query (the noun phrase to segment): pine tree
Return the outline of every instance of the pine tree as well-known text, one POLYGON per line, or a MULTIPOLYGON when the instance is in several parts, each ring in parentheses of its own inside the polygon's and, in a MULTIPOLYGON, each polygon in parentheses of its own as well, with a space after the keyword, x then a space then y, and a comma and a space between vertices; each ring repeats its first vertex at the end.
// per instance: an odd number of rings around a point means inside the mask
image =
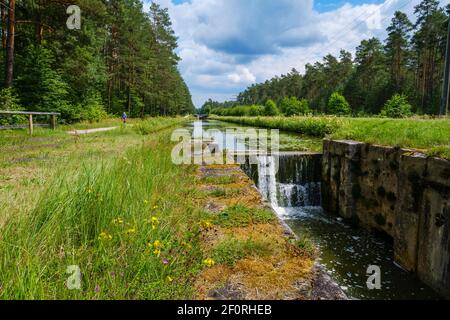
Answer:
POLYGON ((408 76, 408 61, 410 53, 410 33, 412 30, 413 26, 406 14, 397 11, 390 25, 387 29, 388 33, 388 37, 386 41, 385 50, 390 69, 390 87, 393 92, 400 92, 406 89, 406 80, 408 76))
POLYGON ((417 19, 415 26, 416 31, 413 37, 415 73, 416 91, 419 94, 415 97, 421 113, 437 113, 439 106, 442 70, 443 65, 445 48, 444 41, 446 37, 446 29, 443 25, 448 21, 443 9, 438 7, 440 3, 436 0, 424 0, 414 8, 417 19))
MULTIPOLYGON (((109 114, 120 114, 124 111, 129 111, 131 116, 184 114, 194 112, 194 108, 189 90, 178 70, 179 59, 175 53, 177 39, 172 29, 168 10, 153 4, 149 13, 145 12, 142 0, 116 0, 112 1, 94 0, 49 0, 29 1, 18 0, 14 13, 16 18, 14 26, 20 36, 15 38, 14 55, 7 54, 7 46, 9 31, 8 19, 10 14, 4 5, 0 13, 3 49, 0 59, 3 70, 10 70, 10 66, 14 66, 14 73, 5 71, 5 85, 13 85, 25 108, 29 110, 57 109, 63 112, 63 116, 68 122, 91 116, 96 118, 106 110, 109 114), (82 19, 81 30, 68 30, 65 22, 68 17, 66 11, 67 5, 78 4, 82 11, 82 19), (15 64, 9 63, 13 57, 15 64)), ((12 1, 2 0, 2 4, 8 5, 12 1)))

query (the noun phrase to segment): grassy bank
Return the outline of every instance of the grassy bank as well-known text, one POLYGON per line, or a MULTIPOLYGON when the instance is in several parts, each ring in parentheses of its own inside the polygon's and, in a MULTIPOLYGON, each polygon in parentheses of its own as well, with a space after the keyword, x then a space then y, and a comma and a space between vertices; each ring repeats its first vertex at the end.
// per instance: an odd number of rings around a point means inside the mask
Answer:
MULTIPOLYGON (((7 186, 0 190, 1 203, 13 203, 17 209, 11 211, 12 205, 1 206, 2 225, 0 239, 0 299, 186 299, 194 296, 191 275, 202 269, 202 258, 197 239, 200 217, 200 213, 190 199, 189 194, 192 190, 193 168, 174 166, 170 158, 172 146, 169 142, 170 130, 154 132, 150 135, 144 135, 129 127, 111 132, 79 137, 61 136, 59 132, 41 132, 34 138, 21 137, 21 132, 8 132, 1 138, 16 136, 15 146, 4 146, 11 143, 3 143, 3 148, 11 148, 8 155, 2 152, 0 176, 7 186), (78 265, 82 274, 82 290, 68 290, 65 283, 69 276, 66 271, 70 265, 78 265), (28 148, 45 142, 45 146, 41 149, 28 148), (26 140, 26 144, 16 145, 22 139, 26 140)), ((143 125, 156 128, 160 120, 151 120, 143 125)))
POLYGON ((208 166, 200 168, 199 192, 196 197, 206 213, 202 235, 202 249, 210 259, 211 266, 202 270, 195 283, 198 298, 203 299, 213 298, 247 300, 297 300, 310 299, 309 295, 297 289, 302 285, 310 288, 314 275, 312 269, 316 255, 315 247, 309 242, 310 246, 304 246, 305 242, 297 240, 285 230, 273 212, 263 202, 261 196, 247 176, 235 166, 208 166))
POLYGON ((183 118, 154 118, 143 121, 139 120, 133 120, 132 125, 122 126, 119 120, 108 120, 94 124, 84 123, 71 126, 59 126, 57 130, 51 130, 39 128, 35 129, 33 137, 29 137, 27 130, 18 130, 0 131, 0 227, 10 215, 21 215, 29 212, 35 206, 40 194, 48 185, 53 178, 58 179, 58 169, 62 167, 69 172, 77 170, 79 166, 85 162, 93 162, 113 159, 130 149, 140 145, 149 135, 169 126, 175 126, 191 120, 183 118), (68 135, 67 131, 78 129, 89 129, 101 127, 109 127, 113 123, 117 124, 118 129, 113 131, 86 135, 74 136, 68 135), (140 127, 147 128, 144 135, 140 127))
POLYGON ((213 116, 214 119, 245 125, 289 131, 321 138, 328 137, 334 139, 344 139, 355 140, 370 143, 384 145, 397 146, 405 148, 411 148, 420 150, 430 155, 442 157, 450 159, 450 119, 421 119, 417 118, 405 119, 359 118, 313 117, 223 117, 213 116))

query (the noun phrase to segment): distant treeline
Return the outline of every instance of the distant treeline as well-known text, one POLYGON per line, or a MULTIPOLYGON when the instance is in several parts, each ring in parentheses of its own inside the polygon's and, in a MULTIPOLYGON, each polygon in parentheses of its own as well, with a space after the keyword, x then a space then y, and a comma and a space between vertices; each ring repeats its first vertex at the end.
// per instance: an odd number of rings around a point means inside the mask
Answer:
POLYGON ((175 53, 177 42, 167 9, 163 9, 155 3, 151 4, 149 12, 144 12, 142 0, 116 0, 112 1, 94 0, 0 0, 1 9, 0 22, 2 46, 0 57, 0 70, 5 77, 0 94, 0 109, 61 112, 66 121, 101 118, 107 114, 119 114, 126 112, 133 117, 149 115, 175 115, 195 112, 190 93, 177 68, 180 59, 175 53), (70 30, 65 24, 70 16, 66 11, 70 5, 77 5, 81 10, 81 29, 70 30))
MULTIPOLYGON (((228 108, 243 105, 265 105, 269 99, 280 105, 286 97, 294 97, 301 101, 306 100, 310 111, 314 113, 330 113, 329 104, 332 94, 337 93, 343 96, 348 102, 352 115, 379 114, 388 102, 395 101, 404 105, 405 101, 412 106, 412 112, 419 114, 439 114, 447 36, 448 16, 437 0, 424 0, 414 8, 417 19, 414 25, 404 13, 397 11, 387 29, 388 37, 384 42, 376 38, 363 40, 356 50, 355 59, 349 52, 342 50, 339 57, 328 54, 321 62, 306 65, 306 71, 303 75, 294 69, 289 73, 262 83, 253 85, 238 95, 237 101, 220 103, 209 100, 203 105, 203 112, 207 113, 214 109, 220 114, 220 108, 228 108)), ((254 106, 252 112, 257 112, 254 106)))

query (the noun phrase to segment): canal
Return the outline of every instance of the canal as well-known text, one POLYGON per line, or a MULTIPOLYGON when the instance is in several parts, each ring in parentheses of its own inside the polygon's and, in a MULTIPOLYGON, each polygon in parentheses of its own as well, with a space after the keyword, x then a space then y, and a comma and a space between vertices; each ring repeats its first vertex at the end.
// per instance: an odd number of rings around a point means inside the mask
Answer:
MULTIPOLYGON (((364 229, 352 226, 338 217, 325 213, 321 206, 321 171, 320 156, 284 154, 278 158, 280 170, 275 170, 274 158, 269 156, 258 156, 258 164, 248 164, 243 166, 244 171, 254 180, 261 193, 271 204, 278 216, 286 222, 297 235, 311 239, 320 251, 319 261, 324 269, 351 299, 372 299, 391 300, 414 299, 440 299, 436 293, 417 279, 414 275, 404 271, 394 263, 394 255, 391 240, 387 237, 370 233, 364 229), (374 265, 381 268, 381 290, 369 290, 366 283, 368 278, 367 268, 374 265)), ((229 146, 236 144, 241 151, 248 147, 245 141, 240 141, 237 137, 224 134, 226 128, 246 128, 217 121, 198 121, 187 126, 195 137, 213 138, 221 150, 225 150, 229 146), (210 129, 217 129, 211 137, 205 133, 210 129)), ((280 131, 280 151, 319 151, 322 140, 280 131)))

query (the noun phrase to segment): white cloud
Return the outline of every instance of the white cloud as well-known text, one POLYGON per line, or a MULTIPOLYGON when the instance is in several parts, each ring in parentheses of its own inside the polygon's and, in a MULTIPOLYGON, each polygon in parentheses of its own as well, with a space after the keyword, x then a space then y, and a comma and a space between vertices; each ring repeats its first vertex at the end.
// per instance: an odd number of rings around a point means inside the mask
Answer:
MULTIPOLYGON (((176 5, 170 0, 156 0, 161 6, 169 8, 175 32, 179 38, 179 54, 182 58, 180 69, 192 92, 195 105, 200 106, 209 97, 221 100, 231 99, 238 93, 254 82, 260 82, 279 74, 286 73, 293 68, 303 72, 305 63, 313 63, 329 53, 336 55, 344 48, 352 53, 361 40, 374 36, 385 39, 386 35, 385 30, 396 10, 400 10, 408 14, 413 19, 413 9, 418 1, 388 0, 381 4, 344 5, 332 11, 320 13, 313 9, 313 0, 193 0, 176 5)), ((450 0, 442 0, 441 5, 447 4, 450 0)))
POLYGON ((237 84, 239 83, 246 84, 250 84, 255 82, 256 81, 256 77, 250 72, 248 68, 242 67, 240 67, 236 72, 228 75, 228 79, 232 82, 237 84))

